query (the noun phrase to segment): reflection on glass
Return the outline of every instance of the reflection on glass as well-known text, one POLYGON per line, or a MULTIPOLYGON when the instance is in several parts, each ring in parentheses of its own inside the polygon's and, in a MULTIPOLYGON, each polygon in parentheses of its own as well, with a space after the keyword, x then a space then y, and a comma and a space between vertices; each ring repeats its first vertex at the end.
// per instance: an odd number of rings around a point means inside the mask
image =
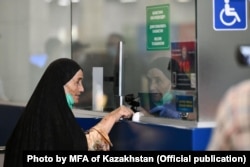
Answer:
MULTIPOLYGON (((103 0, 94 3, 90 1, 81 1, 76 4, 72 4, 72 24, 74 28, 74 39, 90 45, 84 51, 84 58, 73 58, 79 62, 83 59, 85 63, 82 66, 85 72, 83 83, 85 90, 81 97, 82 101, 77 107, 87 109, 92 109, 92 69, 97 66, 104 67, 104 91, 108 98, 107 104, 104 110, 107 111, 117 107, 116 96, 117 88, 115 84, 116 77, 115 73, 117 66, 115 60, 118 53, 118 41, 122 39, 125 43, 123 47, 124 51, 124 73, 123 80, 124 90, 122 94, 125 96, 129 94, 139 95, 144 97, 141 104, 150 115, 159 116, 177 119, 181 118, 180 111, 177 111, 176 94, 181 95, 192 95, 195 100, 196 88, 195 61, 188 67, 185 64, 185 69, 189 71, 191 80, 189 84, 189 89, 182 89, 179 93, 177 87, 180 87, 180 80, 181 73, 173 68, 179 67, 177 59, 175 65, 171 64, 170 70, 166 69, 161 73, 165 75, 165 80, 163 80, 161 85, 156 86, 155 90, 148 84, 156 85, 155 83, 160 82, 159 78, 150 81, 147 72, 147 67, 151 62, 159 57, 165 57, 170 58, 165 63, 165 69, 168 65, 168 61, 172 59, 171 52, 171 48, 168 50, 147 50, 146 15, 146 8, 149 6, 164 5, 169 4, 170 9, 169 18, 169 30, 170 46, 172 42, 176 42, 195 41, 195 1, 189 1, 185 3, 180 3, 175 0, 158 0, 154 1, 148 0, 139 0, 129 3, 122 3, 119 1, 113 1, 103 0), (163 111, 165 108, 160 111, 158 103, 170 109, 163 111), (158 107, 150 113, 147 107, 151 108, 158 107), (150 99, 151 102, 147 104, 145 99, 150 99), (175 77, 176 79, 176 84, 172 84, 175 77), (111 38, 111 34, 116 34, 113 38, 111 38)), ((195 60, 195 55, 188 60, 195 60)), ((192 51, 196 51, 194 47, 192 51)))
POLYGON ((193 96, 189 96, 184 93, 186 92, 181 93, 170 88, 172 84, 171 79, 171 65, 172 65, 171 61, 176 61, 167 57, 159 57, 151 62, 148 67, 146 74, 148 82, 148 88, 149 92, 140 92, 139 95, 143 114, 149 116, 156 116, 168 118, 179 119, 183 119, 194 120, 194 116, 193 110, 194 106, 193 101, 193 96))
MULTIPOLYGON (((110 0, 88 1, 83 0, 66 6, 61 6, 55 1, 46 1, 42 0, 32 1, 25 0, 21 1, 13 0, 8 3, 6 10, 0 10, 0 15, 9 17, 1 17, 0 22, 4 22, 1 27, 0 44, 0 76, 3 84, 5 96, 11 101, 18 102, 26 102, 33 91, 36 84, 41 77, 46 63, 50 62, 49 58, 51 57, 46 44, 50 39, 57 39, 49 45, 56 56, 57 57, 71 57, 79 63, 84 70, 84 78, 83 83, 85 90, 77 107, 92 110, 92 71, 93 67, 104 67, 104 92, 108 99, 104 110, 109 111, 117 106, 116 96, 117 87, 116 83, 118 66, 116 65, 117 57, 118 42, 121 40, 125 43, 123 47, 124 66, 123 86, 124 84, 122 95, 133 94, 137 94, 140 92, 150 93, 146 78, 147 65, 153 60, 159 57, 167 57, 171 58, 171 50, 166 50, 148 51, 146 45, 147 41, 146 26, 146 7, 151 6, 169 4, 170 8, 169 29, 169 37, 171 42, 195 41, 195 1, 193 0, 186 3, 179 3, 175 0, 139 0, 128 3, 121 3, 121 1, 110 0), (17 12, 13 12, 17 6, 23 8, 17 12), (6 22, 7 18, 17 18, 10 20, 6 22)), ((175 101, 175 93, 172 88, 168 88, 170 93, 162 92, 163 101, 169 98, 169 94, 173 95, 173 101, 175 101)), ((172 83, 175 77, 178 85, 178 73, 172 70, 169 77, 172 83)), ((193 93, 195 94, 195 74, 191 73, 193 93)), ((7 5, 2 1, 0 1, 0 8, 7 5)))
POLYGON ((150 63, 148 69, 146 73, 149 83, 149 90, 150 96, 149 94, 150 104, 151 102, 150 107, 149 113, 153 115, 157 115, 163 117, 174 118, 178 119, 180 118, 180 114, 176 111, 175 104, 173 103, 174 99, 174 96, 172 91, 171 90, 171 73, 170 68, 168 68, 169 62, 170 64, 170 59, 167 57, 161 57, 154 60, 154 61, 150 63))

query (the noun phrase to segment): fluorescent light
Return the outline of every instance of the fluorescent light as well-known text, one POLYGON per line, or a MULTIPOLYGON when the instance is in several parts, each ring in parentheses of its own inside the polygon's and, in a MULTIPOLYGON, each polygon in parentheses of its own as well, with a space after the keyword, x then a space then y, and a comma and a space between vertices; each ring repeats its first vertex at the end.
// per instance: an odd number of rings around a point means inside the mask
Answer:
POLYGON ((61 6, 68 6, 70 4, 70 0, 58 0, 58 5, 61 6))
POLYGON ((79 0, 71 0, 72 3, 79 3, 81 1, 79 0))
POLYGON ((120 0, 121 3, 133 3, 137 1, 138 0, 120 0))
POLYGON ((177 2, 182 3, 186 3, 191 1, 189 0, 177 0, 177 2))

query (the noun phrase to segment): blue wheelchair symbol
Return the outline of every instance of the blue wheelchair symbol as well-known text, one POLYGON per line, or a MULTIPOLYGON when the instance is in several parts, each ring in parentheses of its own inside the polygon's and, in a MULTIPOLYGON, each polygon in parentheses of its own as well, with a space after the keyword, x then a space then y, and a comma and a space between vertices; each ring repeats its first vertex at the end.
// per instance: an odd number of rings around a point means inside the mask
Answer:
POLYGON ((247 0, 213 0, 213 9, 214 29, 216 30, 245 30, 247 27, 247 0))

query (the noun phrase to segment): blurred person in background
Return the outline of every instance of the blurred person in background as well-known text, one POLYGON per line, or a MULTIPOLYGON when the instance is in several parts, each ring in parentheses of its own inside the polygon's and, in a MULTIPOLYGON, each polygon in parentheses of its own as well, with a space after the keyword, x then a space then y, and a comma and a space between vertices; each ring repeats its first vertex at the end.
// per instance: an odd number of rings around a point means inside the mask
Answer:
POLYGON ((89 44, 85 44, 79 41, 73 41, 71 47, 72 55, 72 59, 76 61, 82 68, 83 66, 83 65, 86 59, 87 59, 86 50, 88 47, 89 49, 89 44))
MULTIPOLYGON (((231 86, 225 93, 219 104, 215 121, 216 121, 216 125, 212 133, 210 141, 208 145, 208 150, 250 150, 250 90, 250 79, 246 79, 236 84, 231 86)), ((250 45, 239 45, 236 50, 236 60, 239 65, 245 67, 249 67, 247 60, 250 54, 250 45)))
POLYGON ((250 150, 250 80, 245 80, 229 88, 222 99, 219 105, 217 112, 216 120, 216 125, 212 133, 211 137, 210 142, 207 149, 210 150, 250 150))
POLYGON ((39 54, 37 53, 30 56, 30 61, 29 59, 30 65, 30 82, 31 86, 30 89, 34 90, 34 89, 45 70, 50 63, 56 59, 60 57, 63 57, 65 49, 63 43, 56 37, 50 37, 45 41, 44 48, 44 52, 43 54, 39 54))
POLYGON ((107 111, 111 111, 115 108, 117 107, 115 100, 116 86, 117 72, 118 74, 117 67, 117 63, 119 46, 119 42, 124 40, 123 36, 117 33, 113 33, 109 35, 105 44, 106 49, 104 53, 88 53, 84 62, 82 65, 82 67, 86 73, 86 78, 84 81, 84 85, 86 85, 85 95, 80 96, 80 101, 78 105, 79 108, 88 109, 92 110, 92 103, 93 99, 92 94, 93 90, 92 86, 93 82, 92 83, 93 78, 92 73, 93 67, 103 67, 103 94, 107 99, 103 110, 107 111))

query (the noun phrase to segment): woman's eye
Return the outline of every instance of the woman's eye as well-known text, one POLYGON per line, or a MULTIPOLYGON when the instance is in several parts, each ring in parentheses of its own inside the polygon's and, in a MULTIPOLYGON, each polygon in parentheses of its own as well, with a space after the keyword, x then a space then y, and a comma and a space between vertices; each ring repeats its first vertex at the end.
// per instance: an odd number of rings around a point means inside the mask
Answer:
POLYGON ((81 81, 80 79, 77 83, 77 85, 81 85, 81 81))

